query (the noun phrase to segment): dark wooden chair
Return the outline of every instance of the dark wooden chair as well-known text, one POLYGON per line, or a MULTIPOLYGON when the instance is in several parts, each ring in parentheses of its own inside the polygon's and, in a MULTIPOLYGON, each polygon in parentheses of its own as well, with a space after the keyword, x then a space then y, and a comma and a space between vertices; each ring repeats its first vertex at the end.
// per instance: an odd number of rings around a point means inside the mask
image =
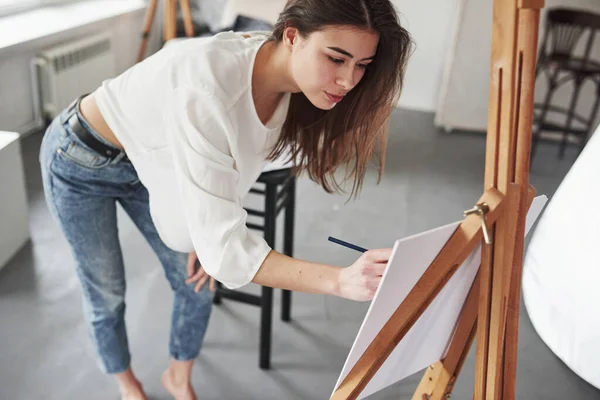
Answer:
POLYGON ((559 157, 564 158, 569 136, 577 137, 579 150, 583 150, 592 131, 600 100, 600 62, 591 59, 590 55, 595 38, 596 31, 600 29, 600 15, 589 12, 564 8, 554 8, 548 10, 545 20, 545 30, 538 56, 536 71, 536 77, 541 75, 545 76, 547 83, 547 90, 542 102, 534 104, 534 124, 532 146, 532 159, 542 132, 562 132, 562 139, 560 143, 559 157), (575 113, 582 87, 590 80, 595 86, 595 100, 589 114, 585 116, 575 113), (568 108, 552 105, 552 97, 561 86, 571 82, 573 87, 568 108), (559 116, 564 116, 564 123, 558 123, 556 118, 548 118, 552 114, 559 116), (583 45, 583 55, 576 54, 576 48, 583 45))
MULTIPOLYGON (((264 210, 245 208, 249 215, 263 218, 264 224, 260 225, 252 223, 246 223, 249 228, 264 231, 264 238, 271 248, 275 248, 276 228, 276 220, 281 211, 285 210, 283 242, 283 253, 291 257, 293 253, 296 179, 291 173, 291 168, 285 168, 266 172, 263 172, 250 192, 264 197, 264 210)), ((224 298, 260 307, 261 311, 259 355, 259 368, 264 369, 270 369, 273 294, 273 287, 262 286, 260 296, 244 292, 243 290, 229 290, 218 283, 214 298, 214 304, 220 304, 224 298)), ((287 290, 282 290, 281 320, 290 322, 291 298, 291 292, 287 290)))

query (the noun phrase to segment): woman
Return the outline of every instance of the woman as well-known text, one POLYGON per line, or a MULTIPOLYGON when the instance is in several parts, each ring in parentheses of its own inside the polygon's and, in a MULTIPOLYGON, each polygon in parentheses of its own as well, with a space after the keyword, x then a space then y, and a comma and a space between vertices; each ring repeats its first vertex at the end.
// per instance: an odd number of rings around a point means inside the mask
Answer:
POLYGON ((284 289, 335 295, 359 301, 372 299, 391 249, 370 250, 349 267, 343 268, 297 260, 271 250, 262 237, 247 230, 241 201, 261 172, 266 162, 290 151, 299 172, 305 171, 328 192, 342 188, 332 177, 337 167, 346 166, 346 180, 353 180, 352 195, 360 190, 367 164, 373 154, 378 155, 381 176, 389 116, 400 92, 405 66, 411 47, 410 35, 398 24, 396 13, 389 0, 289 0, 270 35, 226 33, 174 43, 78 100, 53 121, 45 134, 40 157, 47 203, 71 245, 82 289, 85 314, 103 371, 115 375, 123 399, 145 399, 144 390, 132 371, 124 321, 125 272, 117 234, 115 203, 119 202, 144 235, 159 258, 175 294, 170 339, 171 364, 162 375, 163 386, 177 399, 195 399, 190 380, 192 364, 200 349, 211 310, 213 278, 234 289, 250 282, 284 289))

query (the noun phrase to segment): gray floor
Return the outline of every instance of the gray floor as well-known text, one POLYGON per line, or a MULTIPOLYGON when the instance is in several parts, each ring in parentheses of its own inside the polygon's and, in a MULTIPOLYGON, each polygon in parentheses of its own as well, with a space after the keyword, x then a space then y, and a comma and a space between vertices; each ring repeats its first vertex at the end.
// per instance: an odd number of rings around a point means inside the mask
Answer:
MULTIPOLYGON (((378 187, 372 173, 368 176, 361 198, 347 203, 345 196, 328 195, 306 179, 300 179, 298 191, 295 254, 299 258, 347 266, 355 260, 357 253, 327 242, 329 234, 368 247, 389 247, 398 238, 461 219, 462 211, 480 196, 482 188, 485 140, 482 135, 470 133, 447 134, 434 129, 431 114, 399 110, 394 113, 385 176, 378 187)), ((40 134, 22 141, 29 197, 32 240, 0 274, 0 399, 117 399, 117 389, 111 380, 99 372, 81 315, 78 286, 66 242, 49 216, 43 199, 37 160, 40 134)), ((194 370, 194 384, 202 399, 326 399, 330 395, 368 305, 331 297, 296 293, 293 299, 293 323, 274 322, 272 370, 264 372, 257 367, 258 308, 227 301, 214 310, 204 348, 194 370)), ((168 361, 167 344, 171 295, 158 262, 131 222, 125 217, 120 219, 120 230, 127 267, 128 287, 127 320, 133 357, 133 366, 152 399, 168 399, 159 382, 160 374, 168 361)), ((536 334, 524 310, 521 321, 517 394, 519 399, 599 399, 600 392, 579 378, 553 355, 536 334)), ((530 178, 540 193, 552 195, 574 160, 574 149, 562 162, 557 159, 554 145, 542 144, 530 178)), ((372 399, 409 399, 421 377, 419 373, 374 395, 372 399)), ((472 398, 474 346, 454 391, 456 399, 472 398)))

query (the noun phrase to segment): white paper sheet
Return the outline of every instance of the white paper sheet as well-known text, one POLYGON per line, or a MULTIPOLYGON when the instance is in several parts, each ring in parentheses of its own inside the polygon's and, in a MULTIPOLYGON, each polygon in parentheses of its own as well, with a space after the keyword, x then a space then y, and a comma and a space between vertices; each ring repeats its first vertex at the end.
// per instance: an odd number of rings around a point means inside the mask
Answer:
MULTIPOLYGON (((436 362, 444 357, 466 297, 473 282, 481 261, 481 246, 479 246, 464 262, 430 305, 400 342, 365 388, 358 398, 362 399, 436 362)), ((391 316, 426 270, 459 225, 461 221, 396 241, 378 290, 373 299, 357 335, 334 389, 335 391, 391 316)), ((526 219, 526 234, 539 215, 547 200, 546 196, 539 196, 534 199, 526 219)))

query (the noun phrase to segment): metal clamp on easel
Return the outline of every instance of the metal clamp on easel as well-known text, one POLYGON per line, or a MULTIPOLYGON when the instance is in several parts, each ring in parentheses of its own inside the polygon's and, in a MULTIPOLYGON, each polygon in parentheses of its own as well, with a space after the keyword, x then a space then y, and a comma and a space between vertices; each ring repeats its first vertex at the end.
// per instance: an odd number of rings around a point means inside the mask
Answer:
POLYGON ((489 245, 491 244, 491 240, 488 232, 486 223, 485 216, 489 211, 489 207, 487 203, 484 202, 476 205, 471 209, 464 211, 464 216, 466 217, 473 214, 479 215, 481 218, 483 236, 486 244, 489 245))

